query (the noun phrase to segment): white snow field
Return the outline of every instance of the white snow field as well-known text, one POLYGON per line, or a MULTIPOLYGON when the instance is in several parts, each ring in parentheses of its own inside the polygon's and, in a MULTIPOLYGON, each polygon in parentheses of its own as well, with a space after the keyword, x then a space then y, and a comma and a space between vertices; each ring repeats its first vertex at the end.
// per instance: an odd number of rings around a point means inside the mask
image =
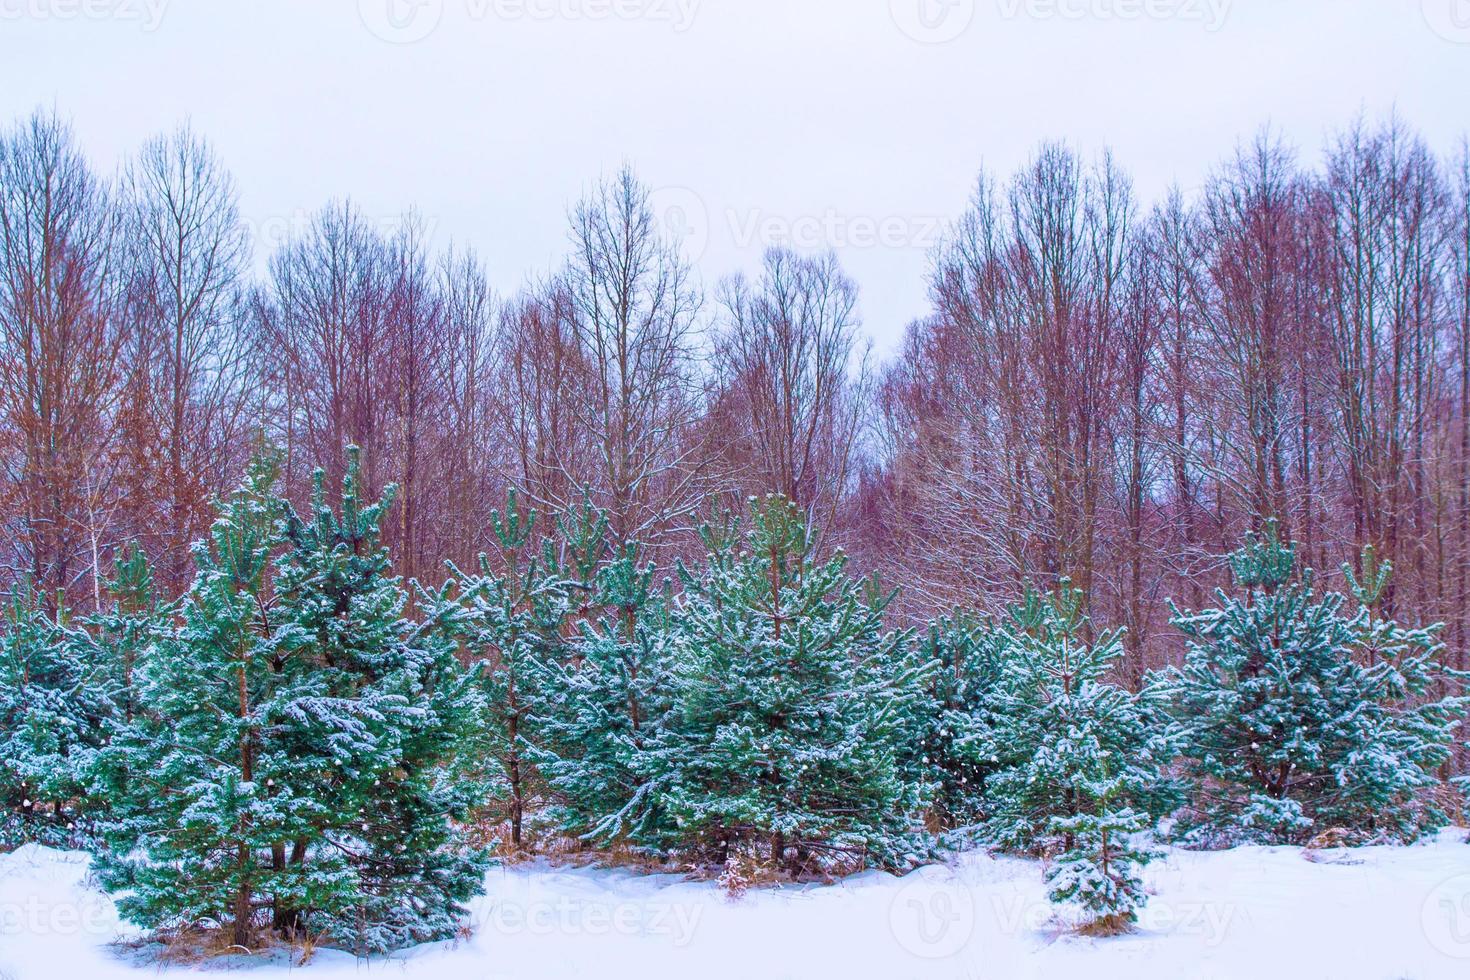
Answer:
POLYGON ((118 922, 112 903, 88 882, 88 855, 30 846, 0 858, 0 976, 10 980, 142 980, 162 974, 243 969, 254 979, 380 977, 450 980, 545 978, 881 978, 885 980, 1056 977, 1183 978, 1470 978, 1470 846, 1462 829, 1417 845, 1319 852, 1309 861, 1301 849, 1249 847, 1210 853, 1172 850, 1145 873, 1152 897, 1136 934, 1106 939, 1079 938, 1062 930, 1044 898, 1037 863, 972 852, 901 878, 870 872, 832 885, 752 891, 733 903, 714 884, 617 870, 561 868, 538 864, 493 870, 472 910, 473 933, 463 940, 421 946, 386 959, 363 960, 323 950, 304 969, 284 950, 252 957, 220 957, 196 965, 160 965, 147 952, 114 943, 137 932, 118 922))

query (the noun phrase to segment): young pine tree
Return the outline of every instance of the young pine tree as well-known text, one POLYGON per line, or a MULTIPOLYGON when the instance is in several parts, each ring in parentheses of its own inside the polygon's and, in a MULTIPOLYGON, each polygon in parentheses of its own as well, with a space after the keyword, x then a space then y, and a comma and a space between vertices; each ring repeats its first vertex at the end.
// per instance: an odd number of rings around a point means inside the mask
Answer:
POLYGON ((925 781, 934 784, 933 812, 942 828, 960 831, 959 843, 970 841, 968 830, 983 817, 985 783, 996 767, 989 760, 966 748, 997 721, 992 706, 1001 678, 1007 644, 1003 634, 986 621, 961 613, 933 621, 918 642, 917 659, 935 665, 927 687, 928 703, 912 742, 917 748, 917 763, 925 781))
POLYGON ((1453 757, 1455 741, 1470 701, 1463 695, 1467 675, 1449 668, 1441 659, 1445 648, 1438 638, 1442 624, 1413 629, 1381 615, 1380 604, 1393 571, 1391 562, 1378 560, 1373 545, 1367 545, 1360 558, 1361 575, 1345 563, 1341 569, 1359 609, 1352 620, 1356 648, 1353 659, 1364 669, 1364 682, 1374 701, 1374 708, 1358 716, 1365 727, 1360 747, 1347 758, 1339 774, 1343 794, 1318 812, 1318 818, 1336 825, 1353 826, 1364 809, 1373 811, 1375 828, 1406 840, 1449 823, 1450 817, 1430 789, 1437 785, 1436 770, 1453 757))
POLYGON ((1079 930, 1090 934, 1109 935, 1128 931, 1138 919, 1138 911, 1148 900, 1138 871, 1161 852, 1137 843, 1137 835, 1152 823, 1148 816, 1128 807, 1114 808, 1108 794, 1111 788, 1105 780, 1096 787, 1095 811, 1069 817, 1054 817, 1050 827, 1073 843, 1050 863, 1046 875, 1049 901, 1079 907, 1084 917, 1079 930))
POLYGON ((987 837, 1003 849, 1032 853, 1073 850, 1080 836, 1070 821, 1105 818, 1128 810, 1155 817, 1168 812, 1177 801, 1177 789, 1164 773, 1173 753, 1169 743, 1158 731, 1164 716, 1153 690, 1135 694, 1103 679, 1123 653, 1120 631, 1104 631, 1087 643, 1081 593, 1064 580, 1056 593, 1043 596, 1029 590, 1023 602, 1011 607, 1009 621, 1000 627, 1006 644, 1000 678, 989 698, 990 717, 980 731, 961 744, 963 752, 997 769, 986 782, 987 837))
POLYGON ((123 819, 129 807, 149 805, 150 796, 132 792, 133 775, 149 766, 148 747, 156 733, 150 730, 150 720, 142 700, 139 682, 156 643, 167 632, 170 609, 157 599, 151 568, 144 551, 135 543, 118 553, 106 590, 109 603, 86 619, 81 628, 71 634, 85 659, 96 666, 96 675, 112 705, 103 725, 101 743, 87 772, 88 796, 84 818, 92 824, 123 819))
MULTIPOLYGON (((257 771, 270 736, 264 713, 284 681, 280 676, 297 644, 278 627, 270 573, 272 555, 280 546, 284 506, 274 493, 275 461, 262 457, 252 462, 243 485, 222 502, 208 541, 195 545, 196 578, 181 604, 182 625, 158 643, 142 674, 138 700, 149 711, 148 743, 139 748, 129 790, 139 804, 125 807, 105 830, 110 847, 99 856, 99 875, 106 888, 126 890, 117 903, 123 916, 152 928, 183 927, 208 919, 229 923, 231 942, 246 949, 254 944, 257 918, 282 874, 265 858, 278 841, 312 837, 309 815, 297 825, 283 818, 257 771)), ((312 897, 321 905, 331 901, 325 893, 312 897)))
POLYGON ((638 562, 638 545, 629 542, 617 556, 601 564, 592 583, 591 611, 580 618, 563 659, 544 661, 541 684, 545 705, 541 726, 545 738, 537 759, 556 801, 550 813, 561 831, 604 845, 615 841, 638 845, 655 837, 659 812, 648 804, 652 793, 650 747, 656 743, 668 708, 670 619, 669 597, 654 588, 652 566, 638 562))
POLYGON ((88 620, 88 633, 96 640, 95 656, 104 663, 111 674, 109 683, 119 722, 126 725, 141 713, 136 684, 139 668, 166 622, 169 612, 159 601, 155 590, 151 566, 141 547, 134 543, 120 553, 114 563, 114 571, 105 588, 111 604, 88 620))
POLYGON ((322 843, 300 836, 272 846, 271 867, 287 869, 294 893, 287 909, 276 903, 275 927, 285 932, 304 927, 323 932, 364 955, 455 935, 463 914, 463 903, 481 891, 489 855, 467 843, 461 822, 486 799, 488 785, 470 777, 461 760, 484 714, 484 697, 477 670, 463 670, 444 624, 463 612, 448 586, 437 592, 418 589, 418 621, 405 617, 408 596, 381 541, 380 524, 395 495, 391 486, 376 504, 363 501, 357 449, 350 446, 339 509, 328 505, 318 470, 309 521, 287 511, 286 544, 276 587, 282 603, 283 632, 300 662, 301 673, 266 714, 277 734, 267 768, 279 773, 267 794, 300 802, 281 806, 280 814, 295 823, 309 813, 322 843), (339 859, 348 873, 345 902, 314 910, 314 856, 331 853, 327 872, 335 879, 339 859), (325 792, 313 795, 311 780, 329 771, 325 792))
POLYGON ((4 809, 0 830, 0 847, 13 847, 28 840, 63 846, 80 842, 75 833, 79 808, 84 808, 88 772, 104 737, 112 706, 100 668, 86 657, 80 631, 67 623, 68 615, 63 606, 53 618, 35 591, 23 583, 13 590, 0 629, 0 806, 4 809))
POLYGON ((140 680, 149 766, 131 771, 129 786, 149 803, 128 808, 111 824, 100 870, 105 885, 126 891, 117 904, 126 917, 148 927, 180 927, 211 920, 227 923, 231 942, 248 949, 265 925, 287 934, 303 931, 364 953, 450 935, 464 900, 478 888, 485 859, 463 845, 453 821, 472 801, 474 785, 452 786, 443 778, 458 744, 482 709, 473 679, 457 667, 450 644, 432 639, 440 620, 458 607, 439 596, 424 595, 430 619, 415 626, 402 617, 405 599, 378 538, 378 524, 389 500, 363 505, 354 450, 344 480, 340 517, 327 503, 319 473, 308 520, 299 519, 275 493, 276 465, 269 455, 252 461, 243 486, 224 501, 208 541, 195 546, 197 574, 179 609, 181 624, 156 643, 140 680))
POLYGON ((482 554, 477 575, 455 570, 462 612, 457 632, 469 657, 480 664, 486 702, 475 750, 487 763, 486 773, 495 799, 505 801, 510 828, 510 843, 517 851, 524 846, 524 824, 539 781, 533 760, 535 729, 539 723, 537 685, 548 664, 560 656, 561 629, 573 600, 574 584, 560 577, 550 553, 538 556, 535 545, 536 512, 522 510, 512 492, 504 512, 492 511, 489 521, 499 546, 499 570, 482 554))
POLYGON ((686 592, 672 618, 677 627, 670 680, 671 712, 649 773, 672 846, 722 855, 734 848, 759 847, 774 867, 794 872, 861 864, 901 867, 926 849, 920 820, 931 789, 902 764, 912 714, 921 709, 926 672, 915 661, 904 635, 887 632, 881 619, 886 599, 847 576, 843 556, 817 561, 813 535, 795 507, 783 498, 769 497, 753 505, 749 530, 742 535, 734 524, 703 530, 709 555, 698 575, 685 573, 686 592))
POLYGON ((1281 541, 1273 521, 1228 558, 1241 596, 1217 592, 1218 607, 1188 614, 1175 610, 1175 624, 1190 638, 1184 665, 1166 675, 1177 738, 1197 788, 1198 803, 1185 826, 1189 840, 1251 840, 1272 843, 1300 842, 1321 831, 1342 827, 1364 836, 1409 838, 1444 821, 1442 812, 1419 802, 1420 791, 1434 783, 1432 769, 1449 756, 1451 737, 1464 703, 1457 697, 1436 698, 1429 693, 1438 681, 1459 682, 1438 664, 1433 630, 1406 630, 1373 612, 1387 571, 1366 555, 1364 582, 1352 581, 1363 605, 1354 616, 1344 614, 1341 594, 1315 594, 1310 569, 1297 574, 1295 546, 1281 541))
POLYGON ((1163 717, 1150 692, 1134 694, 1103 679, 1122 654, 1121 633, 1107 630, 1088 643, 1081 594, 1064 580, 1056 593, 1043 597, 1029 590, 1023 602, 1011 608, 1009 622, 999 629, 1005 643, 999 679, 985 700, 988 715, 959 748, 996 769, 986 782, 987 836, 998 846, 1011 850, 1055 855, 1046 875, 1051 900, 1078 906, 1088 918, 1084 928, 1112 933, 1129 927, 1145 899, 1139 871, 1155 854, 1132 840, 1175 804, 1178 792, 1164 773, 1171 754, 1169 743, 1154 731, 1163 717))

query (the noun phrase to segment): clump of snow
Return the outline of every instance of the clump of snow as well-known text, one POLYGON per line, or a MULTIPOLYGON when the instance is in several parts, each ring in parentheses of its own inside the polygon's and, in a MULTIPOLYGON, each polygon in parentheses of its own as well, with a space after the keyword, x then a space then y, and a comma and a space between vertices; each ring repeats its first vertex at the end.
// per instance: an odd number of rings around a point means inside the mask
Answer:
MULTIPOLYGON (((1060 976, 1262 978, 1275 976, 1461 978, 1470 976, 1470 849, 1463 830, 1449 830, 1416 846, 1352 849, 1351 863, 1310 860, 1301 848, 1252 846, 1205 853, 1171 849, 1143 872, 1149 899, 1134 934, 1093 940, 1071 934, 1046 900, 1039 863, 972 852, 900 877, 869 871, 832 885, 753 889, 732 903, 717 883, 612 869, 567 869, 539 863, 493 869, 471 911, 473 931, 466 939, 421 946, 365 964, 344 953, 319 949, 308 967, 294 967, 289 952, 211 960, 205 969, 248 969, 252 978, 361 978, 365 973, 428 980, 492 980, 553 977, 728 978, 772 977, 1015 978, 1060 976)), ((30 845, 0 858, 0 976, 8 980, 143 979, 199 966, 169 966, 114 941, 138 938, 89 880, 87 854, 30 845)))

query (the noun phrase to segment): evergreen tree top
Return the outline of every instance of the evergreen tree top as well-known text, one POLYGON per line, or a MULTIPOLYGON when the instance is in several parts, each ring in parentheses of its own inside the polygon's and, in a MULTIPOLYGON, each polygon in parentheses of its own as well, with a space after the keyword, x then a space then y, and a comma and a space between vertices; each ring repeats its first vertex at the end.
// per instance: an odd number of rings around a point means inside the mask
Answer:
MULTIPOLYGON (((217 516, 207 539, 194 542, 193 549, 195 561, 204 577, 221 576, 238 587, 252 592, 261 590, 271 550, 280 543, 286 507, 275 492, 280 466, 280 453, 267 447, 254 455, 247 464, 244 478, 240 486, 228 495, 216 501, 217 516)), ((207 582, 196 582, 196 587, 207 585, 207 582)))
POLYGON ((567 577, 586 587, 590 586, 605 552, 609 523, 606 513, 595 506, 588 495, 584 494, 579 504, 558 515, 556 525, 559 533, 560 555, 556 543, 549 537, 545 543, 546 567, 564 569, 567 577))
POLYGON ((118 612, 123 614, 139 612, 150 608, 154 601, 154 585, 151 567, 143 550, 137 542, 133 541, 114 559, 114 571, 106 585, 107 591, 114 599, 118 612))
POLYGON ((653 592, 653 582, 655 571, 652 563, 638 563, 638 546, 636 542, 627 542, 614 560, 603 565, 596 574, 598 600, 604 605, 624 610, 639 609, 646 605, 653 592))
POLYGON ((1036 680, 1043 676, 1062 685, 1063 692, 1069 696, 1083 685, 1100 681, 1114 662, 1123 655, 1122 629, 1104 630, 1085 643, 1081 636, 1089 620, 1084 610, 1085 599, 1081 590, 1072 586, 1069 578, 1063 577, 1055 591, 1043 593, 1028 584, 1021 600, 1009 607, 1010 621, 999 628, 1008 641, 1014 656, 1004 668, 1027 696, 1036 693, 1036 680))
MULTIPOLYGON (((1280 537, 1278 521, 1274 518, 1265 521, 1261 533, 1247 532, 1243 546, 1230 554, 1228 560, 1236 581, 1245 588, 1270 592, 1289 581, 1296 566, 1297 548, 1295 542, 1283 542, 1280 537)), ((1311 570, 1303 570, 1303 578, 1309 579, 1311 570)))
POLYGON ((1075 635, 1084 627, 1088 619, 1085 613, 1085 596, 1081 589, 1072 587, 1070 577, 1062 576, 1057 589, 1050 593, 1042 593, 1027 582, 1021 600, 1008 606, 1008 612, 1013 624, 1020 632, 1046 640, 1075 635))
POLYGON ((1392 562, 1386 559, 1379 562, 1374 546, 1368 543, 1362 550, 1360 562, 1362 571, 1360 576, 1356 574, 1349 563, 1343 563, 1342 569, 1350 591, 1362 607, 1372 613, 1383 596, 1392 574, 1393 568, 1392 562))
POLYGON ((489 516, 492 532, 504 552, 519 552, 531 540, 538 516, 534 509, 521 508, 516 491, 513 487, 508 493, 506 506, 503 512, 498 509, 492 509, 489 516))
POLYGON ((377 502, 364 504, 360 467, 361 450, 358 446, 350 444, 345 449, 347 460, 341 488, 340 518, 328 500, 325 488, 325 470, 319 466, 313 473, 311 507, 313 526, 309 532, 303 522, 293 514, 288 513, 288 525, 293 538, 305 533, 314 533, 319 542, 342 538, 344 543, 365 544, 373 551, 378 549, 382 518, 392 504, 398 491, 397 484, 387 484, 377 502))
POLYGON ((782 495, 773 494, 751 500, 749 517, 744 521, 725 511, 701 527, 700 532, 708 550, 701 572, 692 572, 681 562, 678 570, 687 595, 744 596, 743 602, 779 623, 796 616, 805 616, 825 603, 837 617, 855 615, 859 607, 867 614, 879 616, 893 596, 882 592, 875 579, 861 582, 846 575, 847 556, 838 550, 823 561, 816 557, 817 540, 800 509, 782 495))

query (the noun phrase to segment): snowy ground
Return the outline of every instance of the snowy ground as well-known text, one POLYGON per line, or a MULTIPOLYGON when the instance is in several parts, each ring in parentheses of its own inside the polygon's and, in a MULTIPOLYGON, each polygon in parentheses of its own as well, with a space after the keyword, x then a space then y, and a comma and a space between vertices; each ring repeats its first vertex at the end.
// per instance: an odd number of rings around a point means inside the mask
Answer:
MULTIPOLYGON (((1307 861, 1296 848, 1247 848, 1211 853, 1174 851, 1147 872, 1152 898, 1136 935, 1092 941, 1060 932, 1044 900, 1037 864, 976 853, 899 878, 872 872, 826 887, 796 887, 752 893, 732 904, 711 884, 611 870, 562 869, 541 865, 494 870, 474 911, 474 933, 467 940, 421 947, 390 959, 364 963, 330 951, 319 952, 309 968, 293 971, 288 957, 213 960, 210 968, 249 967, 252 978, 385 976, 447 980, 556 977, 719 978, 1008 978, 1073 976, 1147 978, 1470 978, 1470 847, 1462 830, 1413 847, 1328 852, 1322 862, 1307 861)), ((29 847, 0 858, 0 978, 7 980, 142 980, 161 971, 112 941, 132 932, 118 923, 111 903, 88 884, 86 854, 29 847)))

